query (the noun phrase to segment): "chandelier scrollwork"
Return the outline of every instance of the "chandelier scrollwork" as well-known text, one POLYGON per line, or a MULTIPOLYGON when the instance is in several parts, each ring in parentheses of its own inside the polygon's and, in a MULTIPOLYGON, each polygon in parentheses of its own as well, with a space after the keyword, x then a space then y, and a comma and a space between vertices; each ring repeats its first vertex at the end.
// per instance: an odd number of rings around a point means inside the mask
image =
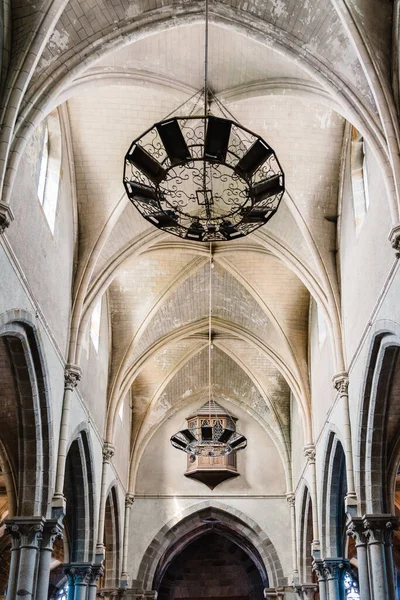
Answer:
POLYGON ((276 213, 284 192, 284 174, 274 151, 262 138, 232 120, 209 114, 205 116, 173 117, 155 124, 132 143, 126 155, 123 182, 128 196, 144 218, 160 229, 189 240, 205 242, 230 240, 245 236, 266 223, 276 213))

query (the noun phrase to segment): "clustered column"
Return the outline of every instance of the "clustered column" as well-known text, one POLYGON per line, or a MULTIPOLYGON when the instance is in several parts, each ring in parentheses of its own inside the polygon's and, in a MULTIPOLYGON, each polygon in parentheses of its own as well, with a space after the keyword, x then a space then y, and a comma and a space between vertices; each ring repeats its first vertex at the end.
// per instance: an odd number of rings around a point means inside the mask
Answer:
POLYGON ((18 597, 25 596, 32 598, 46 598, 47 594, 50 571, 51 554, 54 540, 62 535, 62 525, 57 521, 47 521, 42 517, 17 517, 6 522, 7 529, 12 541, 12 547, 7 600, 14 600, 18 597))
POLYGON ((352 517, 348 522, 347 534, 355 538, 359 565, 359 575, 360 595, 363 600, 397 600, 392 550, 392 543, 393 531, 398 528, 398 520, 390 514, 369 514, 362 517, 352 517))

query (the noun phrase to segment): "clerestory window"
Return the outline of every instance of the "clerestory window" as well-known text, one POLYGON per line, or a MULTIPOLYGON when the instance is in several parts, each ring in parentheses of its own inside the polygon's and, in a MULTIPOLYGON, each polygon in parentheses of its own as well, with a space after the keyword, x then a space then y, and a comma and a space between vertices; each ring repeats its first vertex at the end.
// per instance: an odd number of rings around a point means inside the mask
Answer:
POLYGON ((58 111, 54 110, 46 119, 44 126, 43 133, 39 164, 39 171, 37 187, 37 195, 45 215, 52 234, 54 234, 58 197, 61 166, 61 130, 58 111))
POLYGON ((369 208, 370 201, 369 196, 368 178, 367 161, 365 140, 356 128, 352 126, 351 143, 351 171, 352 193, 354 217, 356 232, 359 232, 369 208))

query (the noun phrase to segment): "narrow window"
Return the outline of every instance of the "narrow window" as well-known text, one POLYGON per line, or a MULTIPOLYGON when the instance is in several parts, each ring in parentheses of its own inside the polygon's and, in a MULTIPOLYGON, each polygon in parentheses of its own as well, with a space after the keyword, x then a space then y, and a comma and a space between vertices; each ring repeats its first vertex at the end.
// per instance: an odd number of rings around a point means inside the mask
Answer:
POLYGON ((40 156, 39 175, 37 190, 38 198, 42 207, 52 234, 54 234, 59 187, 61 166, 61 131, 59 118, 57 109, 46 118, 44 130, 42 147, 40 156))
POLYGON ((352 127, 351 146, 351 178, 354 216, 356 232, 359 232, 370 204, 369 195, 366 147, 364 139, 355 127, 352 127))
POLYGON ((43 205, 44 199, 48 166, 49 150, 49 137, 47 121, 46 121, 40 158, 39 177, 37 190, 37 194, 41 205, 43 205))
POLYGON ((102 302, 102 298, 100 298, 96 304, 94 309, 92 313, 90 324, 90 337, 97 353, 99 348, 100 332, 101 314, 102 302))

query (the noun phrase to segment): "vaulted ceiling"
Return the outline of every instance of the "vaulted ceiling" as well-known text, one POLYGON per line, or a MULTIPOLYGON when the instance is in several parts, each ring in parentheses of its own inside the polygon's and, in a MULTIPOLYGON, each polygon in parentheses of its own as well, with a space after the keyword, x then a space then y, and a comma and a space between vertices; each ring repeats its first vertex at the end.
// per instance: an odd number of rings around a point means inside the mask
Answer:
MULTIPOLYGON (((283 455, 288 455, 290 443, 290 394, 301 408, 306 442, 311 432, 308 339, 310 294, 318 303, 328 322, 337 370, 342 366, 339 299, 335 259, 340 169, 346 117, 368 135, 373 131, 378 152, 383 124, 363 55, 348 27, 347 14, 339 0, 232 0, 211 2, 209 85, 239 122, 264 137, 277 153, 286 177, 287 191, 277 214, 263 229, 240 241, 213 244, 214 267, 213 286, 214 385, 220 399, 242 406, 269 430, 283 455)), ((107 290, 112 328, 112 351, 109 386, 107 437, 112 438, 118 404, 131 391, 134 417, 133 455, 165 417, 201 395, 206 380, 209 277, 209 246, 180 240, 150 227, 125 197, 122 181, 123 158, 133 138, 173 111, 203 86, 204 2, 131 0, 72 1, 60 5, 60 14, 33 73, 24 102, 25 113, 38 120, 55 105, 66 103, 75 169, 79 229, 75 294, 75 355, 79 354, 79 338, 97 297, 107 290)), ((384 79, 389 74, 391 1, 351 0, 350 9, 384 79), (379 4, 379 19, 372 19, 373 7, 379 4)), ((13 46, 23 45, 26 32, 33 31, 42 13, 29 4, 13 0, 14 29, 13 46)))

